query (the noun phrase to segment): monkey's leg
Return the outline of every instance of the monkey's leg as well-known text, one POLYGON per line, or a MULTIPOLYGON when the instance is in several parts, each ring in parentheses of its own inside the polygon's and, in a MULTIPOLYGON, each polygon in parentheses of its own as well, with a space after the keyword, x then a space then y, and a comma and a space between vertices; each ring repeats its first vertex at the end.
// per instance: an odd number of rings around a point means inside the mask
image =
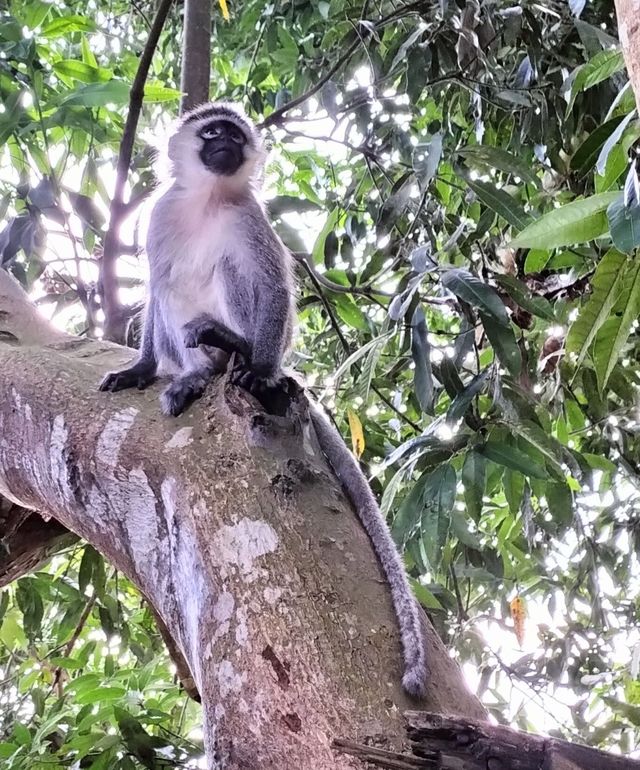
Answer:
POLYGON ((202 314, 183 326, 184 343, 187 348, 195 348, 201 345, 205 345, 217 348, 229 354, 238 353, 247 360, 250 358, 250 347, 246 340, 223 324, 207 314, 202 314))
POLYGON ((99 390, 104 391, 116 392, 125 389, 136 387, 140 390, 144 389, 150 385, 155 380, 156 372, 156 364, 155 360, 140 359, 132 366, 119 372, 112 372, 107 374, 103 379, 99 386, 99 390))

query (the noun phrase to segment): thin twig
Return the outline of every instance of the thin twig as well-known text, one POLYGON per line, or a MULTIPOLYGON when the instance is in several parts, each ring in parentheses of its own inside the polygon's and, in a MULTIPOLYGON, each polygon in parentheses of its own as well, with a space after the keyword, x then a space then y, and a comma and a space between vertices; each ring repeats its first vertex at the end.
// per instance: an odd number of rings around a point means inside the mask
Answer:
POLYGON ((109 227, 105 237, 103 257, 100 264, 102 303, 105 315, 105 338, 113 339, 119 335, 121 310, 118 298, 118 285, 116 271, 116 263, 120 250, 119 230, 126 213, 124 202, 124 191, 128 176, 139 118, 144 98, 144 90, 150 67, 158 42, 173 0, 160 0, 146 44, 141 56, 136 74, 130 91, 129 106, 118 157, 115 187, 110 209, 110 218, 109 227))
POLYGON ((288 102, 280 108, 271 113, 259 126, 259 128, 266 128, 273 125, 277 125, 281 123, 286 113, 290 111, 306 101, 322 89, 327 82, 336 74, 355 52, 360 45, 360 40, 358 37, 349 47, 332 68, 321 78, 316 83, 313 87, 306 92, 288 102))

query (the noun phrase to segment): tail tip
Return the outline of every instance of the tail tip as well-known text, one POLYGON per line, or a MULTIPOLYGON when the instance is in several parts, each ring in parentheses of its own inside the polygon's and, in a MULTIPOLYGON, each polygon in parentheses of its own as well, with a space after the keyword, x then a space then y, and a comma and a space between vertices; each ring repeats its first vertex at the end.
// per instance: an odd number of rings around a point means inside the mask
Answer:
POLYGON ((403 687, 408 694, 415 698, 423 698, 426 694, 426 689, 427 673, 424 667, 420 666, 414 666, 405 670, 402 681, 403 687))

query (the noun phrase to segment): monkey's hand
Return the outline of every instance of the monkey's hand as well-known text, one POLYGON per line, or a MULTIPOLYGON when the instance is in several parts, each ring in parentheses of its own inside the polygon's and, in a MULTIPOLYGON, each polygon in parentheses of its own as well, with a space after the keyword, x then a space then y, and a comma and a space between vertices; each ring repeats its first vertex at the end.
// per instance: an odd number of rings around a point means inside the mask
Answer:
POLYGON ((103 379, 99 386, 99 391, 105 391, 116 392, 125 389, 136 387, 140 390, 142 390, 149 386, 155 379, 155 374, 156 368, 154 364, 143 361, 139 361, 131 367, 121 371, 108 373, 103 379))
POLYGON ((206 345, 220 349, 229 354, 238 353, 246 360, 249 356, 249 345, 242 337, 211 316, 203 313, 183 326, 184 342, 186 348, 194 348, 200 345, 206 345))

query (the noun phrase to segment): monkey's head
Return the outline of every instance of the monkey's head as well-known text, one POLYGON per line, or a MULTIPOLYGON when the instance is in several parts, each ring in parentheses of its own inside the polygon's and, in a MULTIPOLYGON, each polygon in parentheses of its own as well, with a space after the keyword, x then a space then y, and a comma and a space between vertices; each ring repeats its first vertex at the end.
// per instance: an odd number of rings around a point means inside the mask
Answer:
POLYGON ((226 103, 206 103, 185 114, 169 142, 168 153, 172 166, 173 177, 190 185, 200 182, 204 184, 219 180, 227 186, 239 188, 252 182, 260 171, 264 152, 260 137, 250 120, 238 106, 226 103))

